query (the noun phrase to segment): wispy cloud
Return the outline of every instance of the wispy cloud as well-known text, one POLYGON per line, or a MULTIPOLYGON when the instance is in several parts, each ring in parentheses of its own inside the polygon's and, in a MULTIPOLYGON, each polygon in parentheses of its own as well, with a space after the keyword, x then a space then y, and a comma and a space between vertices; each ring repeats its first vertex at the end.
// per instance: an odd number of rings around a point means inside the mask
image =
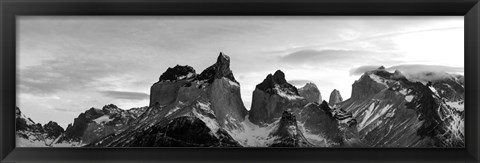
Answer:
MULTIPOLYGON (((412 64, 404 64, 402 65, 397 65, 385 68, 387 69, 385 70, 392 71, 398 70, 401 72, 405 74, 413 74, 424 73, 437 72, 458 73, 463 73, 465 68, 461 67, 455 67, 439 65, 432 65, 412 64)), ((368 71, 374 70, 380 67, 382 65, 365 65, 360 67, 352 68, 350 71, 350 75, 360 75, 368 71)))
POLYGON ((307 83, 314 82, 310 80, 290 80, 287 82, 297 87, 302 87, 307 83))
POLYGON ((347 63, 362 63, 367 64, 365 63, 380 62, 392 62, 395 58, 392 57, 392 54, 386 53, 380 53, 372 51, 353 50, 333 49, 327 49, 325 50, 303 50, 294 52, 281 57, 280 60, 283 63, 294 65, 300 65, 304 64, 315 65, 322 65, 322 64, 343 66, 347 63))
POLYGON ((120 91, 98 91, 101 93, 106 96, 113 98, 119 99, 134 100, 142 100, 149 99, 149 94, 144 93, 140 92, 136 92, 120 91))

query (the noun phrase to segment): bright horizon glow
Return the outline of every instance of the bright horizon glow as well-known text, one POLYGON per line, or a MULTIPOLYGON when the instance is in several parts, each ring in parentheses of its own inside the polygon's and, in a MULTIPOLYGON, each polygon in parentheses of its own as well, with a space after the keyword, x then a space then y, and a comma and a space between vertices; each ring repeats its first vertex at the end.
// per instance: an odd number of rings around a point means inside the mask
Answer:
POLYGON ((149 105, 150 87, 168 67, 177 65, 191 65, 198 74, 216 61, 218 55, 221 51, 231 58, 230 66, 236 79, 241 83, 241 96, 246 108, 250 108, 253 90, 268 74, 280 69, 284 72, 287 80, 298 88, 309 82, 315 83, 321 92, 322 99, 327 101, 333 89, 339 90, 344 100, 351 96, 351 85, 359 78, 359 74, 350 74, 353 69, 368 65, 391 67, 402 65, 437 65, 446 66, 441 70, 462 74, 464 65, 464 21, 462 16, 363 16, 348 17, 340 16, 304 16, 300 17, 244 16, 160 16, 156 17, 74 16, 19 16, 18 20, 17 87, 17 105, 25 114, 36 122, 44 124, 51 120, 65 127, 81 113, 92 107, 100 108, 105 105, 112 103, 124 109, 149 105))

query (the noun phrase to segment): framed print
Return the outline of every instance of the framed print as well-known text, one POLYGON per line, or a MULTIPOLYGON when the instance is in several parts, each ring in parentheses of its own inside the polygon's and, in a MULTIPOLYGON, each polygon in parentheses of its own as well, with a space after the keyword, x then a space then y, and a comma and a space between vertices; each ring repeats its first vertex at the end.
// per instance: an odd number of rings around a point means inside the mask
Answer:
POLYGON ((241 162, 270 161, 278 162, 327 161, 341 162, 362 161, 478 161, 478 43, 478 1, 392 1, 383 2, 371 1, 353 2, 347 1, 280 1, 276 2, 258 1, 205 1, 147 1, 141 2, 119 1, 100 2, 78 1, 57 2, 25 1, 5 1, 2 5, 2 54, 1 113, 2 117, 1 154, 2 161, 129 161, 133 162, 152 161, 237 161, 241 162))

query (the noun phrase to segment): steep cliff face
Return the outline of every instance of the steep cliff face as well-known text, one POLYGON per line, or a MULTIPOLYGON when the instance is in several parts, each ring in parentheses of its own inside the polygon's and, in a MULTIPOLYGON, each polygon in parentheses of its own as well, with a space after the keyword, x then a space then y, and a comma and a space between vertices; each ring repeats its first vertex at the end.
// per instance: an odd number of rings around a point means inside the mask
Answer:
MULTIPOLYGON (((243 129, 239 123, 243 121, 247 113, 240 96, 240 85, 235 79, 232 72, 229 67, 230 61, 229 57, 220 52, 216 63, 206 69, 198 75, 193 75, 170 80, 168 84, 177 86, 170 95, 168 103, 156 101, 135 121, 134 125, 125 128, 120 132, 111 134, 100 140, 90 144, 88 146, 115 147, 142 146, 215 146, 219 147, 236 146, 241 146, 227 131, 243 129)), ((166 85, 161 80, 154 85, 166 85)), ((194 72, 191 68, 188 72, 194 72)), ((176 76, 186 76, 184 75, 173 75, 176 76)), ((151 96, 160 97, 152 94, 151 96)))
POLYGON ((305 83, 307 84, 303 87, 298 89, 298 92, 300 96, 304 97, 307 101, 308 102, 315 102, 320 103, 322 100, 321 94, 319 90, 315 84, 313 83, 305 83))
POLYGON ((331 92, 328 104, 331 106, 335 106, 338 102, 339 103, 343 101, 343 99, 339 91, 335 89, 331 92))
MULTIPOLYGON (((339 108, 347 111, 353 113, 353 117, 358 121, 357 131, 359 132, 361 140, 369 146, 380 147, 437 147, 464 146, 463 125, 462 113, 452 107, 449 107, 447 102, 439 96, 435 87, 430 84, 424 84, 410 81, 398 71, 395 73, 390 73, 382 69, 378 69, 366 73, 353 85, 352 92, 353 97, 339 104, 339 108), (360 97, 362 93, 366 97, 360 97)), ((455 94, 462 94, 462 91, 455 91, 455 94)))
POLYGON ((240 84, 236 81, 232 72, 229 67, 230 67, 230 58, 226 55, 222 53, 217 57, 217 62, 202 72, 202 74, 208 74, 207 71, 209 71, 210 67, 214 67, 215 75, 208 78, 199 78, 198 80, 202 80, 212 81, 209 87, 208 96, 211 103, 211 108, 219 121, 219 124, 223 127, 236 128, 238 124, 244 120, 244 118, 248 112, 245 107, 241 98, 240 89, 240 84))
POLYGON ((178 91, 181 87, 190 82, 196 75, 195 71, 192 67, 188 66, 183 66, 177 65, 172 68, 168 68, 160 77, 158 82, 154 83, 151 87, 150 96, 150 107, 156 103, 163 106, 173 103, 176 99, 178 91))
POLYGON ((273 74, 275 75, 269 74, 263 82, 257 85, 253 93, 252 104, 249 116, 250 121, 256 124, 262 124, 269 123, 273 122, 276 118, 280 118, 284 110, 292 111, 301 108, 308 103, 305 99, 298 94, 298 90, 294 86, 290 84, 285 80, 285 76, 283 72, 278 70, 273 74))

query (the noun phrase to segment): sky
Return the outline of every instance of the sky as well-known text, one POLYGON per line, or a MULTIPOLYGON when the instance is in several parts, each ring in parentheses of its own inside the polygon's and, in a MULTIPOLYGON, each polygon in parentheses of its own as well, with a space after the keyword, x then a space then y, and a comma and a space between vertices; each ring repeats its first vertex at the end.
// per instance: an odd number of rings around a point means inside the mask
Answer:
POLYGON ((463 74, 464 64, 464 21, 462 16, 215 16, 130 16, 20 16, 17 20, 17 106, 29 117, 42 124, 52 120, 65 127, 81 113, 92 107, 98 108, 111 103, 123 109, 146 106, 149 102, 150 87, 168 67, 172 67, 178 64, 191 66, 199 73, 216 62, 216 58, 220 52, 230 56, 231 61, 230 66, 241 87, 241 95, 247 109, 251 107, 253 89, 270 73, 281 70, 285 73, 286 80, 297 87, 301 87, 308 82, 316 83, 324 100, 328 100, 329 96, 333 89, 338 89, 345 100, 351 96, 351 86, 363 72, 382 65, 391 70, 395 69, 412 72, 432 70, 463 74))

